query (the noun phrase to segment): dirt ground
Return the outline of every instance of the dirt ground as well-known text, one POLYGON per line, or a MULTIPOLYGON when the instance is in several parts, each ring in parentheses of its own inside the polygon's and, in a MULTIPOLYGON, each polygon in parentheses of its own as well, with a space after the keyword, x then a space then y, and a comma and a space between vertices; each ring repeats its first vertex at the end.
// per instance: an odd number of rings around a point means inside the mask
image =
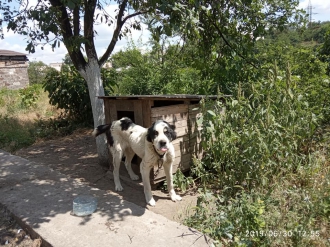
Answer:
POLYGON ((1 246, 5 245, 9 247, 40 247, 41 245, 41 239, 31 239, 31 238, 24 229, 22 229, 20 225, 17 222, 9 211, 1 204, 0 205, 0 244, 1 246))
MULTIPOLYGON (((48 166, 55 170, 72 178, 85 182, 94 187, 115 193, 114 188, 115 188, 111 172, 106 168, 98 165, 98 160, 95 141, 91 134, 92 130, 80 130, 69 136, 58 139, 41 142, 27 148, 18 151, 15 154, 28 160, 48 166)), ((132 181, 129 177, 124 165, 122 163, 120 173, 122 177, 122 184, 125 190, 117 193, 124 199, 146 208, 156 213, 164 216, 171 220, 182 222, 184 217, 192 212, 192 207, 196 205, 197 197, 195 190, 192 189, 184 193, 177 192, 184 198, 179 202, 172 202, 169 197, 166 191, 159 189, 154 189, 153 194, 156 201, 156 207, 147 206, 145 201, 141 179, 137 181, 132 181)), ((134 170, 139 170, 137 165, 132 165, 134 170)))

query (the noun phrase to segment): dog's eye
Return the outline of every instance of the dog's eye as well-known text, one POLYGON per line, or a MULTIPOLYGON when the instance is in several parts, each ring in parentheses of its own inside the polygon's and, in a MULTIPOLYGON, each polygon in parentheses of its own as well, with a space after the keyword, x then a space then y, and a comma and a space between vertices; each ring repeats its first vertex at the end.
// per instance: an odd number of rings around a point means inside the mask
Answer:
POLYGON ((154 131, 154 135, 157 136, 158 135, 158 131, 154 131))
POLYGON ((168 129, 166 128, 164 128, 164 133, 167 133, 168 131, 168 129))

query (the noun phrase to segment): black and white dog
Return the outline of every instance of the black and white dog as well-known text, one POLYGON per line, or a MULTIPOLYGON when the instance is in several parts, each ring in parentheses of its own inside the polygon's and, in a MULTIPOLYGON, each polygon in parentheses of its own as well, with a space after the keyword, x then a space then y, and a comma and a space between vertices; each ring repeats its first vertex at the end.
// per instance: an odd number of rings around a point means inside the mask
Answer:
POLYGON ((183 200, 180 196, 175 193, 173 186, 172 165, 175 157, 174 148, 171 142, 176 138, 175 126, 170 124, 163 120, 159 120, 153 123, 151 127, 147 129, 141 126, 134 124, 131 119, 125 117, 117 121, 113 121, 111 126, 107 124, 98 126, 93 132, 94 137, 104 133, 106 134, 110 150, 113 156, 113 164, 114 168, 113 173, 116 191, 122 191, 123 189, 119 177, 119 169, 122 157, 125 156, 125 165, 131 179, 136 180, 140 178, 134 173, 131 167, 131 161, 136 153, 142 160, 140 166, 140 170, 144 187, 146 202, 152 206, 155 206, 155 200, 153 199, 150 182, 150 172, 153 167, 161 162, 163 165, 166 176, 168 189, 171 200, 174 201, 183 200))

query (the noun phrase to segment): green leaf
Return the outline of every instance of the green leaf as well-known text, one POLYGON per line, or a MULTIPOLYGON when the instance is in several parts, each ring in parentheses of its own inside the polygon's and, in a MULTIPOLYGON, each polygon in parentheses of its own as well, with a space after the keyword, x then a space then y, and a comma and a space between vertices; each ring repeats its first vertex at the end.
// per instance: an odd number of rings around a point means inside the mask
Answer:
POLYGON ((207 111, 210 115, 215 116, 217 115, 213 112, 215 111, 209 110, 207 111))
POLYGON ((72 11, 74 9, 76 5, 74 1, 70 0, 69 0, 67 4, 67 5, 72 11))

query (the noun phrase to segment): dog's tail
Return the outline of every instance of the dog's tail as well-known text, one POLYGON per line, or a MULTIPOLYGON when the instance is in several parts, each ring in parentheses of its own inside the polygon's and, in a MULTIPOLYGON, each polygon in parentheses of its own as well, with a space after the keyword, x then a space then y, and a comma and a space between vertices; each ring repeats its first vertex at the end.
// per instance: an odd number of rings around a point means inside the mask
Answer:
POLYGON ((108 124, 104 124, 106 125, 100 125, 96 128, 94 130, 92 133, 93 136, 96 137, 108 131, 109 131, 111 126, 108 124))
POLYGON ((108 144, 111 146, 113 146, 114 141, 113 136, 112 136, 110 131, 111 125, 107 124, 103 125, 99 125, 97 128, 96 127, 92 133, 93 136, 96 137, 100 135, 105 133, 107 138, 108 144))

